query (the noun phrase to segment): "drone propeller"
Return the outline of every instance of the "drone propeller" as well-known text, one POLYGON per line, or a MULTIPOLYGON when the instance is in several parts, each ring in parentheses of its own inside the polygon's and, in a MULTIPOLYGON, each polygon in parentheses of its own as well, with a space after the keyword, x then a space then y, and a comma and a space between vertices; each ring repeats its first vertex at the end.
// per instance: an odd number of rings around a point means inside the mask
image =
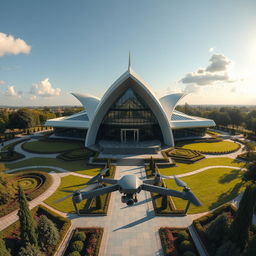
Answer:
POLYGON ((191 202, 196 206, 200 206, 202 205, 198 198, 188 189, 185 189, 183 192, 186 194, 187 200, 191 202))
POLYGON ((92 190, 98 187, 98 184, 93 184, 88 186, 87 186, 84 188, 74 191, 62 190, 65 192, 71 192, 70 194, 62 198, 55 200, 54 203, 59 203, 73 196, 74 194, 83 192, 87 192, 92 190))
POLYGON ((175 174, 174 177, 173 175, 176 184, 181 187, 187 188, 187 184, 183 181, 177 177, 176 176, 175 174))
POLYGON ((105 168, 101 170, 100 173, 90 179, 86 184, 87 185, 93 184, 94 182, 98 181, 106 174, 109 169, 107 168, 105 168))
POLYGON ((193 204, 197 206, 201 206, 201 202, 199 200, 191 191, 189 187, 187 187, 187 184, 183 181, 174 175, 174 177, 173 175, 175 181, 177 185, 184 188, 183 191, 183 192, 186 196, 187 200, 188 200, 193 203, 193 204))

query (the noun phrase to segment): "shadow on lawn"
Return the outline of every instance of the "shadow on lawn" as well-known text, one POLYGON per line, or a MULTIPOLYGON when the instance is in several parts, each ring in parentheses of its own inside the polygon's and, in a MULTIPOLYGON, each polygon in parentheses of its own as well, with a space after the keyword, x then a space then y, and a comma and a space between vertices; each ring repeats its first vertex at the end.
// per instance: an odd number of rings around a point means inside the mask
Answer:
POLYGON ((222 184, 227 183, 241 176, 240 170, 236 169, 232 170, 230 173, 226 174, 225 174, 219 178, 219 182, 222 184))
POLYGON ((243 182, 239 182, 241 183, 237 183, 235 186, 225 193, 220 194, 217 200, 209 206, 210 211, 211 210, 216 208, 222 204, 223 204, 232 200, 240 194, 240 190, 243 185, 243 182))

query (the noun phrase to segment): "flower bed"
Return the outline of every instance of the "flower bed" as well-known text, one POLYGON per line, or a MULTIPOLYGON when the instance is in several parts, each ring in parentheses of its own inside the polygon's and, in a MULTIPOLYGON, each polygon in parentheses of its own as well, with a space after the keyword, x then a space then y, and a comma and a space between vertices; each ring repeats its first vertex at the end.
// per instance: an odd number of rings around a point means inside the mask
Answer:
POLYGON ((186 255, 193 256, 199 255, 192 239, 187 228, 177 228, 163 227, 159 229, 159 233, 161 242, 163 249, 164 255, 169 256, 177 256, 186 255))
POLYGON ((91 228, 76 228, 73 232, 72 236, 70 240, 66 250, 64 254, 64 256, 74 255, 83 256, 91 255, 96 256, 98 255, 102 238, 103 234, 103 228, 97 227, 93 227, 91 228))
MULTIPOLYGON (((36 222, 41 215, 47 215, 45 216, 54 222, 59 232, 60 238, 57 244, 54 248, 50 248, 48 252, 47 256, 49 256, 53 255, 55 251, 56 251, 65 235, 69 228, 71 224, 71 221, 59 215, 54 212, 43 206, 39 205, 31 210, 35 220, 36 222)), ((19 228, 20 228, 19 221, 16 221, 5 229, 0 232, 0 237, 2 237, 5 241, 7 248, 11 251, 11 255, 17 255, 21 245, 20 242, 20 236, 19 238, 20 233, 19 228)))

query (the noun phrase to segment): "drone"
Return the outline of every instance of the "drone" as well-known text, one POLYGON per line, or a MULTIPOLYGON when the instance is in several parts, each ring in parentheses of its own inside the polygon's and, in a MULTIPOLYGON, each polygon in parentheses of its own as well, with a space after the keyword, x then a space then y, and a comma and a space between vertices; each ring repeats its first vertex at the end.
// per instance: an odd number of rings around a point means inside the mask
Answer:
POLYGON ((113 179, 104 177, 108 171, 108 168, 105 168, 100 171, 100 173, 93 177, 86 183, 85 182, 86 187, 75 191, 65 191, 72 193, 67 196, 62 198, 55 201, 55 203, 58 203, 72 197, 72 200, 77 213, 78 212, 76 204, 81 202, 81 201, 89 198, 93 198, 111 192, 118 191, 122 194, 121 198, 121 202, 127 204, 127 206, 131 206, 138 202, 137 196, 142 190, 162 195, 171 196, 177 197, 188 201, 187 205, 185 209, 185 215, 191 203, 197 206, 201 206, 201 202, 199 200, 191 191, 187 184, 178 178, 174 174, 173 178, 178 186, 183 187, 183 192, 155 185, 160 183, 162 177, 168 179, 172 178, 169 176, 160 175, 159 173, 155 173, 155 177, 153 179, 149 179, 141 180, 135 175, 130 174, 122 176, 120 179, 113 179), (109 184, 109 186, 103 186, 103 182, 105 184, 109 184))

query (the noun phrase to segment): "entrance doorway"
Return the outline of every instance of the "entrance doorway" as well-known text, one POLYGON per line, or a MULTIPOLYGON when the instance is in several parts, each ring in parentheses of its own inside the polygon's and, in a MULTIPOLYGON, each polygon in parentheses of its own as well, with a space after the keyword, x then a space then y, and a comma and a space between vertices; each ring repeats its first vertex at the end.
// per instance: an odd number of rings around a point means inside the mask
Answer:
POLYGON ((135 142, 139 142, 139 129, 121 129, 121 141, 122 143, 135 142))

